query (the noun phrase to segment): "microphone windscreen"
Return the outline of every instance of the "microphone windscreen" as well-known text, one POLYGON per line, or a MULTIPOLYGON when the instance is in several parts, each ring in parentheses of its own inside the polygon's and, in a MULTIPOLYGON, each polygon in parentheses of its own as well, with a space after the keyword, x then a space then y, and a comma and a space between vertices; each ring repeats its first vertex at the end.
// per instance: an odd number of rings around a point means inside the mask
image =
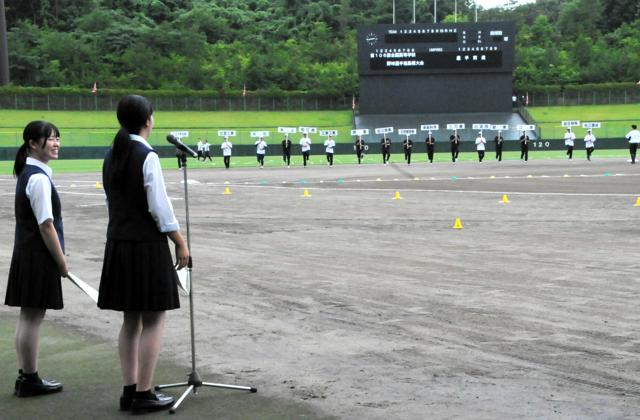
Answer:
POLYGON ((166 138, 168 142, 175 145, 178 141, 176 137, 171 134, 168 134, 166 138))

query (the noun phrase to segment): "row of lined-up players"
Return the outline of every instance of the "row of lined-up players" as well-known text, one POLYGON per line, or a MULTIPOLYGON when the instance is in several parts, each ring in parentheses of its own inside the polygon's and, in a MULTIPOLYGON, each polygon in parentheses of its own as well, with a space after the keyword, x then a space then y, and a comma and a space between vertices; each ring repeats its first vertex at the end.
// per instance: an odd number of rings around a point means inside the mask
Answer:
MULTIPOLYGON (((636 153, 640 139, 640 134, 636 125, 632 125, 632 129, 625 137, 629 143, 631 163, 635 163, 636 153)), ((303 165, 306 166, 309 158, 312 141, 305 132, 299 142, 303 158, 303 165)), ((449 137, 452 162, 456 162, 459 154, 460 136, 455 130, 449 137)), ((564 138, 567 158, 572 159, 576 136, 568 127, 564 138)), ((584 139, 587 160, 590 160, 595 147, 596 138, 589 128, 584 139)), ((520 160, 528 161, 528 156, 530 137, 524 130, 519 139, 521 155, 520 160)), ((387 166, 391 153, 391 141, 385 134, 380 141, 383 163, 387 166)), ((263 167, 267 144, 261 136, 255 143, 257 160, 261 168, 263 167)), ((281 143, 282 148, 283 160, 289 168, 292 148, 292 142, 286 134, 281 143)), ((480 131, 475 141, 479 162, 483 161, 485 154, 487 140, 480 131)), ((429 162, 433 163, 436 142, 433 133, 429 131, 425 141, 428 158, 429 162)), ((328 165, 333 166, 333 156, 336 143, 331 135, 324 142, 328 165)), ((226 136, 221 146, 223 154, 225 167, 229 169, 232 144, 226 136)), ((366 143, 361 136, 357 136, 354 146, 359 165, 361 163, 364 155, 366 143)), ((407 136, 403 142, 404 157, 407 164, 411 164, 411 156, 413 149, 413 141, 407 136)), ((504 139, 500 130, 494 138, 496 156, 496 160, 501 161, 504 139)), ((199 140, 198 145, 198 159, 211 159, 208 141, 203 142, 199 140)))

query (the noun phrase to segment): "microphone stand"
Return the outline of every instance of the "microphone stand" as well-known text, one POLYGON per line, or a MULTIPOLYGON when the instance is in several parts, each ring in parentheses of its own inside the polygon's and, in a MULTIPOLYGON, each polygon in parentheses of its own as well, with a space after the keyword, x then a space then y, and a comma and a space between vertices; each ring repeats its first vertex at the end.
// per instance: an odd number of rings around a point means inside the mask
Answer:
MULTIPOLYGON (((155 386, 155 390, 159 390, 168 388, 188 386, 181 396, 170 409, 170 414, 174 414, 178 408, 190 392, 197 394, 198 388, 203 386, 248 391, 252 393, 257 392, 257 388, 248 386, 243 386, 203 382, 197 371, 196 366, 195 336, 194 319, 193 286, 191 280, 192 260, 190 255, 187 267, 187 277, 189 286, 190 326, 191 349, 192 369, 188 376, 188 381, 184 382, 169 384, 155 386)), ((187 155, 183 152, 180 156, 180 161, 183 172, 186 218, 187 240, 188 249, 191 250, 190 237, 190 228, 187 171, 187 155)))

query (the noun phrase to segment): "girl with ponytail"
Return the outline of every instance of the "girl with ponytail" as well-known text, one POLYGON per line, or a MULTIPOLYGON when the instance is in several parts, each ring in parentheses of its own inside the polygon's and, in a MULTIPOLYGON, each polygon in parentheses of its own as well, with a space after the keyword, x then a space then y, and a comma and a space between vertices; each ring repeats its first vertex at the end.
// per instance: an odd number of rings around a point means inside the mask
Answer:
POLYGON ((105 158, 103 166, 103 182, 108 204, 109 219, 98 303, 99 308, 123 312, 123 321, 118 340, 118 350, 124 387, 120 402, 120 410, 131 410, 135 414, 169 408, 174 398, 151 392, 154 371, 160 348, 166 310, 178 308, 177 275, 174 266, 181 268, 188 264, 189 251, 181 234, 166 190, 158 156, 148 142, 154 124, 152 104, 143 96, 129 95, 118 101, 117 113, 120 128, 105 158), (167 237, 174 243, 177 262, 173 263, 167 237))
POLYGON ((17 152, 14 165, 14 174, 17 178, 15 197, 15 216, 16 220, 15 239, 5 301, 5 305, 21 307, 16 330, 15 343, 19 369, 14 392, 17 397, 26 397, 62 391, 62 384, 56 381, 40 379, 38 372, 39 330, 47 309, 61 309, 63 305, 61 285, 61 276, 66 277, 68 273, 64 252, 64 239, 60 200, 52 180, 52 169, 47 165, 50 160, 57 159, 60 147, 60 131, 52 124, 45 121, 32 121, 23 130, 23 143, 17 152))

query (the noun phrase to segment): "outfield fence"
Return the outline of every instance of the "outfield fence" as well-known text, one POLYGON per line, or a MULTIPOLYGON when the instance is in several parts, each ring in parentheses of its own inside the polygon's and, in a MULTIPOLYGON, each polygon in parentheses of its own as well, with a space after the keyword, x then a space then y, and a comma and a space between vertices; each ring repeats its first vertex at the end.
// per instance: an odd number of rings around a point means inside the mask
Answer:
MULTIPOLYGON (((286 96, 282 97, 270 96, 220 97, 196 96, 156 96, 147 96, 152 102, 155 110, 170 111, 303 111, 326 110, 342 110, 351 109, 352 103, 352 97, 296 96, 286 96)), ((96 94, 62 94, 0 93, 0 109, 11 109, 61 111, 114 111, 118 101, 122 95, 96 94)))

